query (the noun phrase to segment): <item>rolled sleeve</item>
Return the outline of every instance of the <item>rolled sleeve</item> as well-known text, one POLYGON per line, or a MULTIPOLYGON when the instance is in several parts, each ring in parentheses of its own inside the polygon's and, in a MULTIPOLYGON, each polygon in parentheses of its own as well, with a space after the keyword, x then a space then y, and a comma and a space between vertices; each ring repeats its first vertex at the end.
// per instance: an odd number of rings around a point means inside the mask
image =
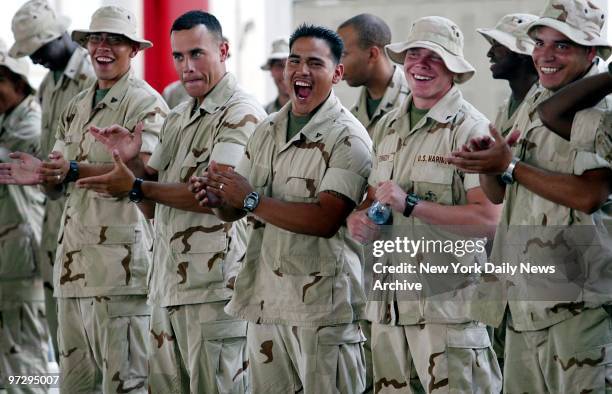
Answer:
POLYGON ((352 171, 340 168, 329 168, 321 183, 321 191, 335 191, 349 198, 357 204, 361 203, 364 190, 364 186, 366 183, 366 178, 352 171))
POLYGON ((235 143, 223 142, 218 142, 214 147, 209 160, 216 162, 220 164, 227 165, 235 167, 241 160, 244 155, 245 149, 244 145, 239 144, 235 143))
POLYGON ((464 178, 464 190, 467 191, 471 189, 476 187, 480 187, 479 174, 466 174, 464 178))

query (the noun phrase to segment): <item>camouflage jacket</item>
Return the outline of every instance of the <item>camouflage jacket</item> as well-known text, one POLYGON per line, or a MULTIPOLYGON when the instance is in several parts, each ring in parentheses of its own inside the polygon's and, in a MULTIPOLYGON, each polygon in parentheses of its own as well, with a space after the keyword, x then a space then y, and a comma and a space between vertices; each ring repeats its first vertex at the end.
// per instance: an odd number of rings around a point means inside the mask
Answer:
MULTIPOLYGON (((152 224, 146 220, 135 204, 129 202, 128 197, 118 198, 105 197, 89 190, 76 188, 74 183, 70 183, 67 189, 67 195, 59 233, 58 246, 54 268, 54 296, 59 297, 85 297, 107 295, 147 294, 147 274, 151 259, 153 232, 152 224)), ((112 157, 103 145, 95 140, 88 130, 89 126, 105 127, 116 123, 132 130, 138 122, 144 121, 143 141, 141 151, 151 153, 158 142, 158 134, 168 109, 161 96, 145 82, 134 77, 129 71, 117 82, 96 106, 92 108, 96 85, 92 86, 75 97, 64 112, 58 130, 54 149, 62 152, 67 160, 91 163, 112 163, 112 157)))
MULTIPOLYGON (((238 261, 244 254, 246 245, 245 220, 225 224, 212 214, 199 214, 156 204, 154 262, 150 284, 149 300, 163 307, 167 306, 228 300, 231 296, 234 281, 239 265, 238 261)), ((239 87, 234 76, 228 72, 206 97, 199 108, 194 98, 184 102, 170 112, 161 130, 160 141, 147 165, 159 171, 159 181, 167 183, 187 183, 191 175, 201 174, 212 159, 218 163, 236 166, 243 155, 247 141, 257 125, 266 116, 259 103, 239 87)))
MULTIPOLYGON (((362 284, 362 270, 359 255, 345 245, 349 240, 345 226, 329 239, 290 232, 250 217, 253 229, 248 241, 245 262, 236 279, 234 295, 226 309, 229 313, 253 322, 307 326, 348 323, 360 319, 365 299, 362 284)), ((357 205, 361 202, 371 165, 370 150, 370 139, 362 125, 342 106, 332 92, 329 97, 303 129, 290 140, 286 140, 289 105, 265 119, 248 142, 245 154, 237 169, 261 195, 288 202, 305 203, 316 203, 320 192, 331 191, 347 197, 357 205)))
MULTIPOLYGON (((37 276, 38 264, 35 252, 39 244, 44 200, 44 196, 35 186, 0 185, 0 306, 13 302, 43 300, 42 287, 32 285, 33 279, 37 276)), ((41 112, 36 97, 29 95, 8 115, 0 114, 0 162, 10 162, 9 153, 16 151, 26 152, 36 156, 39 152, 41 112)))

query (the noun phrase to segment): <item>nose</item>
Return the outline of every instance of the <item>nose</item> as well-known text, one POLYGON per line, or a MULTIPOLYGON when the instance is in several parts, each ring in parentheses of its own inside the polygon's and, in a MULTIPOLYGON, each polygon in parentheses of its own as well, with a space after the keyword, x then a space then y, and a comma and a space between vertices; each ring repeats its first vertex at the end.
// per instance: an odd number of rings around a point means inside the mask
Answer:
POLYGON ((487 52, 486 56, 491 59, 493 58, 493 46, 491 46, 487 52))

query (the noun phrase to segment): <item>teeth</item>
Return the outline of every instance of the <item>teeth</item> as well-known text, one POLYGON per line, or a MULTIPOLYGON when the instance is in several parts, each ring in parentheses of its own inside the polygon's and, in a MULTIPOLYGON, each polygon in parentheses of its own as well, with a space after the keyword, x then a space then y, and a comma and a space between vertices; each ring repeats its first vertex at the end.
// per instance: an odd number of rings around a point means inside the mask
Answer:
POLYGON ((433 78, 420 75, 413 74, 414 78, 417 80, 424 81, 428 81, 432 79, 434 79, 433 78))
POLYGON ((99 62, 110 62, 114 60, 112 58, 100 56, 95 59, 99 62))
POLYGON ((547 67, 540 67, 540 70, 545 74, 551 74, 556 72, 559 71, 559 68, 547 67))
POLYGON ((303 81, 296 81, 295 84, 297 86, 306 87, 310 87, 311 85, 310 83, 303 81))

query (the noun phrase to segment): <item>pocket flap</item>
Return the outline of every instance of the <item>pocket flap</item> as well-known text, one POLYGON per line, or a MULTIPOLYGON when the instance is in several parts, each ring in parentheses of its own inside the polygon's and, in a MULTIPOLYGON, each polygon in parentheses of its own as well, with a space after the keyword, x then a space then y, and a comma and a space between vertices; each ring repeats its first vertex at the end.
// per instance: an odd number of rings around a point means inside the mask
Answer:
POLYGON ((364 342, 366 339, 361 330, 358 324, 353 323, 351 324, 347 324, 336 326, 321 327, 318 332, 318 343, 324 345, 338 345, 356 343, 364 342))
POLYGON ((485 327, 451 328, 449 327, 447 334, 447 339, 448 347, 461 348, 485 348, 491 345, 490 339, 485 327))
POLYGON ((143 300, 133 301, 119 301, 109 302, 107 305, 108 314, 110 318, 116 317, 139 316, 150 316, 151 312, 151 307, 145 303, 144 298, 143 300))
POLYGON ((229 320, 227 321, 214 321, 201 323, 202 338, 205 340, 215 340, 233 338, 246 337, 247 327, 247 322, 242 320, 229 320))
POLYGON ((136 237, 135 225, 124 225, 122 226, 83 226, 84 230, 82 235, 83 239, 83 244, 88 245, 96 244, 105 245, 127 244, 131 244, 135 243, 136 237))

